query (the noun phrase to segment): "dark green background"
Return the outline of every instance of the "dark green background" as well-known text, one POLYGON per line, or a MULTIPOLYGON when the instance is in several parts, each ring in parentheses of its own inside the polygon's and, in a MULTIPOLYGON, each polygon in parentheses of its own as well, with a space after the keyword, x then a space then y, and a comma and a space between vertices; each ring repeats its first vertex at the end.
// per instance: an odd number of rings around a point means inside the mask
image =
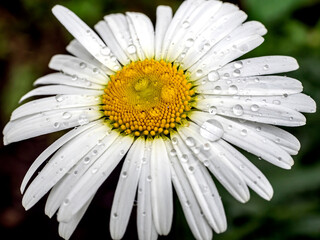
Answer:
MULTIPOLYGON (((92 27, 97 22, 106 14, 115 12, 138 11, 146 13, 154 22, 156 6, 160 4, 170 5, 175 11, 182 1, 159 0, 155 1, 149 0, 77 0, 55 1, 33 0, 0 2, 0 127, 1 130, 9 119, 11 113, 18 105, 19 98, 32 88, 33 81, 42 75, 52 72, 46 67, 52 55, 65 52, 65 47, 72 38, 51 13, 51 8, 56 4, 61 4, 70 8, 92 27)), ((228 229, 224 234, 214 234, 214 239, 277 239, 320 239, 320 113, 306 114, 307 125, 299 128, 287 129, 301 141, 302 146, 298 156, 294 156, 295 164, 291 171, 279 169, 252 156, 248 156, 267 176, 274 188, 275 194, 269 203, 253 193, 250 201, 245 204, 238 203, 218 184, 228 219, 228 229)), ((266 42, 247 56, 274 55, 284 54, 295 57, 300 65, 300 70, 287 74, 300 80, 304 86, 304 92, 311 96, 319 103, 320 89, 320 0, 242 0, 230 2, 237 3, 248 15, 250 20, 260 20, 267 28, 266 42)), ((56 133, 27 140, 4 147, 1 142, 0 182, 1 186, 0 204, 0 239, 58 239, 56 220, 51 220, 44 215, 45 198, 29 211, 25 212, 21 205, 20 184, 24 175, 34 159, 62 133, 56 133)), ((108 220, 114 191, 120 169, 119 167, 101 188, 84 218, 71 239, 109 239, 108 220)), ((176 201, 173 225, 170 235, 159 239, 193 239, 180 208, 178 201, 176 201)), ((136 239, 135 209, 124 239, 136 239)))

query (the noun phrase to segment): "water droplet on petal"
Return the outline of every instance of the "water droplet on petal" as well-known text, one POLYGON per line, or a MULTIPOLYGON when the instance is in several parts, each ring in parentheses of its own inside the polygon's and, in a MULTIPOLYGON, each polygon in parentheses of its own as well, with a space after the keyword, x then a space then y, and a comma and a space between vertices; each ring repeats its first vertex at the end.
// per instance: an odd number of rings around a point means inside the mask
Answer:
POLYGON ((267 65, 264 65, 263 69, 266 70, 270 69, 269 68, 269 65, 265 64, 267 65))
POLYGON ((182 23, 182 27, 186 29, 190 27, 190 23, 188 21, 185 21, 182 23))
POLYGON ((113 218, 117 219, 118 218, 118 214, 117 213, 113 213, 112 217, 113 215, 113 218))
POLYGON ((79 78, 78 77, 77 75, 72 75, 72 78, 70 78, 74 81, 75 81, 79 78))
POLYGON ((85 69, 87 66, 87 64, 83 62, 82 61, 79 65, 81 69, 85 69))
POLYGON ((196 72, 196 76, 198 77, 202 76, 203 72, 201 69, 198 69, 196 72))
POLYGON ((106 56, 110 54, 111 52, 110 48, 106 47, 103 47, 100 51, 101 54, 106 56))
POLYGON ((188 39, 187 39, 185 44, 187 48, 188 46, 189 48, 193 46, 194 42, 194 39, 190 38, 188 39))
POLYGON ((171 141, 172 141, 173 144, 177 144, 178 143, 178 139, 175 137, 173 137, 171 141))
POLYGON ((280 100, 273 100, 273 104, 278 105, 282 104, 281 103, 280 100))
POLYGON ((82 114, 80 115, 79 116, 78 121, 79 125, 84 125, 88 123, 89 121, 86 115, 87 114, 82 114))
POLYGON ((99 168, 94 168, 91 170, 92 174, 93 174, 97 173, 98 169, 99 168))
POLYGON ((242 106, 238 104, 234 106, 233 109, 233 113, 237 116, 241 116, 242 115, 244 111, 242 106))
POLYGON ((128 53, 131 54, 135 54, 137 50, 135 46, 131 44, 131 46, 130 44, 127 48, 128 53))
POLYGON ((55 98, 57 102, 61 102, 65 99, 64 96, 65 95, 56 95, 55 98))
POLYGON ((176 156, 177 153, 175 149, 171 149, 170 152, 171 157, 172 156, 176 156))
POLYGON ((68 112, 64 112, 62 115, 63 120, 64 119, 68 119, 71 118, 72 114, 68 112))
POLYGON ((220 79, 220 76, 218 72, 216 71, 213 71, 209 72, 208 76, 208 80, 212 82, 216 81, 220 79))
POLYGON ((203 123, 200 129, 200 133, 202 136, 210 141, 216 141, 220 139, 223 135, 224 131, 222 125, 217 120, 211 119, 203 123))
POLYGON ((208 112, 212 115, 216 115, 217 113, 217 108, 215 106, 211 106, 210 105, 209 110, 208 112))
POLYGON ((59 122, 55 122, 53 125, 54 128, 58 128, 60 125, 60 123, 59 122))
POLYGON ((194 173, 195 170, 193 166, 189 166, 188 170, 189 170, 190 173, 194 173))
POLYGON ((182 154, 181 161, 184 162, 188 162, 188 155, 186 154, 182 154))
POLYGON ((240 61, 238 61, 234 63, 234 67, 237 69, 241 69, 243 67, 243 63, 240 61))
POLYGON ((204 160, 203 162, 204 166, 208 167, 210 164, 209 160, 204 160))
POLYGON ((185 203, 186 207, 190 207, 191 205, 191 203, 187 200, 185 203))
POLYGON ((246 129, 242 129, 241 131, 241 135, 244 136, 248 135, 247 134, 247 130, 246 129))
POLYGON ((71 202, 70 201, 69 199, 65 199, 63 203, 65 204, 63 205, 67 205, 71 202))
POLYGON ((255 104, 254 103, 251 107, 251 111, 255 112, 259 110, 259 106, 255 104))
POLYGON ((259 132, 261 131, 261 127, 256 127, 256 131, 259 132))
POLYGON ((233 76, 235 77, 239 77, 241 75, 241 71, 239 69, 235 69, 233 72, 233 76))
POLYGON ((235 95, 233 94, 237 94, 238 90, 237 86, 236 85, 233 85, 229 86, 228 90, 230 94, 235 95))
POLYGON ((221 93, 222 90, 220 86, 216 86, 213 90, 214 95, 215 94, 217 94, 221 93))
POLYGON ((123 171, 121 175, 123 179, 124 178, 127 178, 128 175, 126 171, 123 171))
POLYGON ((147 177, 147 181, 150 182, 152 181, 152 177, 150 175, 147 177))
POLYGON ((195 141, 193 137, 187 137, 186 142, 187 145, 191 147, 195 145, 195 141))
POLYGON ((85 157, 84 160, 84 164, 88 164, 90 162, 90 158, 89 157, 85 157))

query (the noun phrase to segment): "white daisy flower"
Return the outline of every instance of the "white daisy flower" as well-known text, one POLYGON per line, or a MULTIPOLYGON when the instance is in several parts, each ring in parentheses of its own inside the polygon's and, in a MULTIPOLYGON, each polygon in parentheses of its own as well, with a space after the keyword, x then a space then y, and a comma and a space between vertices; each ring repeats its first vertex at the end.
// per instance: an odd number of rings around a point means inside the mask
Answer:
POLYGON ((250 197, 249 187, 264 199, 270 200, 274 191, 265 176, 245 157, 235 147, 241 148, 281 168, 290 169, 293 164, 292 155, 297 154, 300 147, 299 142, 293 135, 275 126, 304 126, 306 119, 300 112, 315 112, 315 101, 302 93, 302 85, 298 80, 274 74, 296 70, 298 65, 295 59, 285 56, 269 56, 239 60, 235 60, 260 45, 267 31, 261 23, 254 21, 245 22, 247 15, 235 5, 214 0, 187 0, 182 3, 174 16, 170 7, 158 6, 155 28, 147 16, 141 13, 130 12, 105 16, 92 30, 72 12, 61 6, 54 6, 53 13, 75 38, 66 48, 72 55, 55 55, 48 66, 58 72, 47 75, 35 81, 35 85, 41 85, 22 97, 21 101, 38 96, 47 96, 25 103, 13 112, 10 121, 3 131, 5 144, 65 129, 74 128, 49 146, 34 162, 22 182, 23 206, 28 210, 50 190, 44 212, 50 217, 57 213, 60 235, 68 240, 81 219, 98 189, 118 164, 124 161, 114 197, 110 220, 110 231, 113 239, 121 239, 125 232, 135 199, 137 199, 137 227, 139 239, 156 239, 158 235, 167 235, 171 227, 173 212, 173 187, 178 197, 187 221, 196 239, 212 239, 212 229, 219 234, 227 229, 225 212, 214 182, 218 181, 240 202, 247 202, 250 197), (31 182, 41 165, 47 163, 31 182))

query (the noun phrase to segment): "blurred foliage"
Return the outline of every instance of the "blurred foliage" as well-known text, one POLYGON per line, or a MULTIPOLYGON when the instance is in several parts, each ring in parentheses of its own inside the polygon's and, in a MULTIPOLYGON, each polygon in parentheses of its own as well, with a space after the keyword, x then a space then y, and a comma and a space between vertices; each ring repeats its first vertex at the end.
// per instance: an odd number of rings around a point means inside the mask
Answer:
MULTIPOLYGON (((32 88, 32 82, 37 78, 49 72, 47 65, 52 55, 65 52, 65 47, 71 37, 51 14, 50 9, 56 4, 61 4, 70 8, 90 26, 94 26, 105 14, 128 11, 137 11, 146 12, 154 22, 156 5, 170 5, 175 11, 181 2, 177 0, 139 0, 135 1, 123 0, 67 0, 61 1, 45 0, 16 0, 0 2, 0 71, 1 129, 6 124, 13 109, 17 107, 20 97, 32 88)), ((241 239, 320 239, 320 151, 319 147, 320 137, 320 113, 306 114, 307 125, 299 128, 289 129, 301 142, 301 151, 294 157, 296 163, 291 171, 279 169, 252 156, 247 155, 265 174, 273 186, 275 192, 273 198, 269 203, 253 193, 250 201, 245 204, 238 203, 218 184, 224 203, 228 221, 228 229, 224 234, 214 234, 214 239, 234 240, 241 239)), ((319 104, 320 100, 320 0, 240 0, 231 2, 237 3, 248 15, 248 19, 261 21, 268 30, 264 43, 260 47, 243 57, 250 57, 264 55, 287 55, 294 56, 300 64, 300 70, 287 74, 302 81, 305 93, 312 96, 319 104)), ((18 239, 22 236, 34 239, 58 239, 56 223, 44 217, 43 208, 44 200, 26 214, 21 207, 21 196, 18 190, 21 179, 36 155, 58 135, 51 135, 14 144, 1 149, 1 161, 0 174, 5 194, 1 201, 0 218, 1 230, 11 235, 10 239, 18 239)), ((96 200, 90 208, 72 239, 108 239, 108 215, 104 200, 96 200)), ((159 239, 194 239, 187 225, 178 201, 176 201, 173 226, 170 235, 159 239)), ((131 234, 135 231, 135 220, 133 216, 125 239, 134 239, 131 234)), ((116 175, 113 182, 104 184, 103 188, 107 188, 116 182, 116 175)), ((101 190, 97 198, 107 195, 101 190)))

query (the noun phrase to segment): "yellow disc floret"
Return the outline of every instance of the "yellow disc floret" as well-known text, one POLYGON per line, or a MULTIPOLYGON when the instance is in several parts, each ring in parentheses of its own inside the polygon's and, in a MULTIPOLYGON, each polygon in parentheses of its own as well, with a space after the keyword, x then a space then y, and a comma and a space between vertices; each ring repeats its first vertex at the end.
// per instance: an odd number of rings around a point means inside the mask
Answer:
POLYGON ((152 59, 148 60, 134 62, 124 67, 114 75, 112 75, 104 91, 102 108, 107 119, 109 119, 114 128, 117 128, 127 134, 132 134, 135 136, 146 135, 151 137, 161 134, 168 134, 170 129, 175 128, 177 124, 181 124, 182 119, 187 117, 187 114, 191 107, 190 102, 194 93, 192 89, 192 84, 188 82, 187 77, 182 69, 180 69, 176 66, 162 60, 158 61, 152 59))

